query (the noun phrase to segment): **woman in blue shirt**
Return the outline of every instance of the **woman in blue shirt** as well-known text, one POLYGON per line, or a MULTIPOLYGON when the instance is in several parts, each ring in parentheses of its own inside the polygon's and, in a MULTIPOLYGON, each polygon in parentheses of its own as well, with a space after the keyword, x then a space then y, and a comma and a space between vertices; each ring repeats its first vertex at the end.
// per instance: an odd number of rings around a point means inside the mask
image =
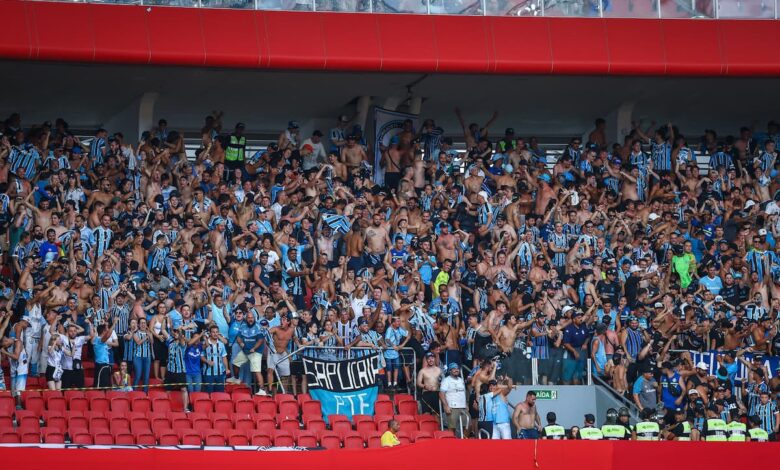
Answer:
POLYGON ((138 386, 143 378, 144 387, 144 391, 148 392, 150 370, 153 353, 152 352, 152 336, 147 329, 147 319, 141 318, 138 323, 139 329, 133 335, 133 340, 136 346, 135 353, 135 357, 133 361, 135 377, 134 386, 138 386))

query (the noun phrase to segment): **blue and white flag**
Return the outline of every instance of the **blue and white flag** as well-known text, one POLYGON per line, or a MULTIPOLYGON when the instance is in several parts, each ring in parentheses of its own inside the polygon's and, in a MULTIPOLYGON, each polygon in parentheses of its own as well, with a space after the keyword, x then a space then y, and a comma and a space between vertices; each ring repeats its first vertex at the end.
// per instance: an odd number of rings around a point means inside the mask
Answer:
POLYGON ((313 357, 302 357, 304 365, 310 394, 313 399, 320 401, 323 414, 323 419, 327 422, 328 415, 337 414, 345 415, 351 420, 353 415, 373 415, 378 389, 377 374, 380 369, 380 355, 375 353, 363 357, 334 361, 324 360, 313 357))
POLYGON ((374 146, 375 158, 373 167, 374 171, 374 182, 380 185, 384 184, 384 171, 380 165, 382 152, 381 147, 388 147, 391 138, 400 134, 403 130, 403 122, 408 119, 411 120, 415 131, 419 126, 419 116, 405 113, 398 112, 376 107, 374 110, 374 133, 375 139, 374 146))

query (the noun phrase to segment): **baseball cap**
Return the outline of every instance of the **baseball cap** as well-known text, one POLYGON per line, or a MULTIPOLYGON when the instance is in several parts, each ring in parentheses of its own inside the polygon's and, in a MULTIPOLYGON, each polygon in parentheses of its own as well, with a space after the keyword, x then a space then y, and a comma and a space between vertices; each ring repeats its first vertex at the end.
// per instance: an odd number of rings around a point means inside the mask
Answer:
POLYGON ((429 351, 430 352, 426 352, 424 356, 425 358, 434 357, 434 354, 433 353, 429 351))
POLYGON ((697 390, 698 389, 693 388, 688 391, 688 395, 692 395, 694 394, 698 395, 699 394, 697 390))
POLYGON ((701 361, 697 363, 696 366, 697 369, 708 370, 708 366, 705 362, 701 361))
POLYGON ((448 368, 448 370, 457 369, 459 368, 458 364, 453 362, 454 363, 449 363, 448 368))
POLYGON ((654 304, 654 308, 663 308, 663 304, 661 302, 657 302, 654 304))
POLYGON ((489 196, 487 192, 485 191, 480 191, 479 193, 478 191, 478 196, 483 198, 487 201, 489 198, 489 196))
POLYGON ((358 326, 360 326, 368 323, 365 317, 360 317, 357 322, 358 326))
POLYGON ((585 414, 584 417, 585 422, 591 423, 595 423, 595 417, 593 414, 587 413, 589 414, 585 414))
POLYGON ((758 235, 763 237, 767 235, 767 230, 763 228, 758 230, 758 235))

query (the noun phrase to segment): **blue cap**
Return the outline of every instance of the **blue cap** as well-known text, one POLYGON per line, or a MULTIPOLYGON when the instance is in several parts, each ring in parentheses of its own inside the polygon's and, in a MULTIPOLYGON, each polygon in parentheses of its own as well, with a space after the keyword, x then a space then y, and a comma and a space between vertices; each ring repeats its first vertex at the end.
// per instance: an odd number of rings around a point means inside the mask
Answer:
POLYGON ((549 183, 551 182, 551 176, 547 173, 543 173, 538 176, 538 179, 546 182, 549 183))
POLYGON ((266 326, 266 328, 269 324, 268 320, 264 318, 260 320, 259 323, 262 326, 266 326))
POLYGON ((400 140, 398 136, 397 135, 390 138, 389 143, 391 145, 395 145, 399 144, 400 140))
POLYGON ((459 368, 458 364, 453 362, 454 363, 449 363, 448 368, 448 370, 457 369, 459 368))
POLYGON ((360 317, 357 321, 358 326, 360 326, 368 323, 365 317, 360 317))

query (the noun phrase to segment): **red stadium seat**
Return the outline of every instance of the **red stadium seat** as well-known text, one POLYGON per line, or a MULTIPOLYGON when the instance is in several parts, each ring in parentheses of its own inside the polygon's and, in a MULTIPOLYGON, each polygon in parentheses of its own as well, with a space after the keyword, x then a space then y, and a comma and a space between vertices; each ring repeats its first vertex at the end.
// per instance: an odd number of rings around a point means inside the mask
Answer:
POLYGON ((315 416, 321 419, 322 415, 321 403, 316 400, 309 400, 301 404, 301 414, 304 416, 315 416))
POLYGON ((124 417, 112 417, 110 420, 110 428, 112 432, 125 431, 130 431, 130 420, 124 417))
POLYGON ((348 421, 344 421, 338 420, 331 422, 331 428, 334 432, 338 433, 346 431, 352 431, 352 424, 348 421))
POLYGON ((273 396, 274 400, 277 404, 282 402, 285 401, 296 401, 295 395, 283 393, 280 393, 273 396))
POLYGON ((410 437, 409 434, 403 432, 399 432, 397 435, 398 441, 399 439, 400 444, 409 444, 412 442, 410 437))
POLYGON ((272 440, 271 433, 266 432, 262 431, 254 431, 251 435, 251 445, 256 446, 270 447, 272 444, 272 440))
POLYGON ((198 432, 211 429, 211 423, 209 419, 205 418, 197 418, 192 421, 192 429, 198 432))
POLYGON ((85 392, 84 396, 89 400, 99 397, 101 398, 105 398, 106 394, 107 393, 103 390, 89 390, 85 392))
POLYGON ((430 433, 431 434, 441 429, 437 421, 422 421, 418 423, 420 431, 430 433))
POLYGON ((448 430, 443 430, 441 431, 435 431, 433 435, 435 439, 452 438, 456 438, 455 434, 452 431, 448 430))
POLYGON ((175 446, 180 444, 180 440, 177 434, 170 432, 159 435, 158 438, 159 445, 164 446, 175 446))
POLYGON ((278 403, 278 414, 297 418, 299 415, 299 411, 298 404, 296 401, 289 400, 283 401, 278 403))
POLYGON ((153 446, 157 444, 156 438, 151 432, 145 431, 141 431, 143 432, 134 433, 135 440, 137 445, 146 445, 153 446))
POLYGON ((21 439, 18 433, 11 431, 6 431, 1 433, 0 434, 0 443, 9 444, 16 444, 21 443, 21 439))
POLYGON ((147 395, 148 398, 153 401, 159 399, 168 398, 168 393, 166 390, 162 389, 150 389, 150 390, 147 395))
POLYGON ((50 411, 63 411, 63 412, 67 410, 67 404, 63 396, 56 395, 50 395, 45 398, 46 404, 46 409, 50 411))
POLYGON ((419 432, 419 428, 417 422, 412 420, 412 421, 407 420, 405 421, 399 421, 400 431, 406 433, 410 435, 415 432, 419 432))
MULTIPOLYGON (((24 409, 30 411, 39 416, 43 413, 45 407, 45 403, 43 399, 40 395, 30 395, 24 400, 25 395, 23 393, 23 403, 24 409)), ((37 393, 35 392, 26 392, 29 393, 37 393)))
POLYGON ((93 416, 89 418, 89 428, 92 432, 96 432, 99 430, 110 430, 110 422, 107 417, 101 416, 93 416))
POLYGON ((151 400, 145 397, 140 398, 133 398, 131 402, 131 407, 132 411, 137 412, 146 413, 150 412, 152 408, 151 404, 151 400))
POLYGON ((72 444, 87 445, 93 445, 94 443, 93 437, 87 433, 78 433, 72 436, 72 444))
POLYGON ((377 396, 376 400, 379 401, 391 401, 390 395, 386 394, 377 394, 377 396))
POLYGON ((89 422, 85 417, 81 416, 72 416, 68 418, 68 429, 89 429, 89 422))
POLYGON ((391 416, 395 414, 395 409, 394 411, 393 403, 389 401, 381 401, 377 400, 375 403, 375 416, 391 416))
POLYGON ((234 410, 233 402, 229 400, 218 400, 213 402, 214 412, 218 413, 229 414, 233 412, 234 410))
POLYGON ((363 435, 365 443, 368 448, 381 448, 381 437, 382 433, 377 431, 371 431, 373 432, 368 432, 363 435))
POLYGON ((145 398, 147 397, 147 393, 143 391, 139 390, 135 390, 133 391, 127 392, 127 396, 130 401, 137 398, 145 398))
POLYGON ((276 430, 273 435, 273 440, 274 446, 281 447, 290 447, 294 446, 294 440, 291 432, 280 430, 276 430))
POLYGON ((89 410, 97 412, 107 412, 110 408, 110 404, 109 400, 104 397, 90 397, 89 400, 89 410))
POLYGON ((36 444, 41 443, 41 437, 40 432, 35 430, 29 429, 21 429, 17 430, 20 437, 21 443, 32 444, 36 444))
POLYGON ((320 445, 326 449, 339 449, 341 446, 341 439, 339 435, 335 432, 326 430, 321 432, 319 436, 320 441, 320 445))
POLYGON ((265 432, 271 434, 276 428, 275 421, 266 419, 262 419, 255 422, 255 426, 256 430, 265 432))
POLYGON ((402 401, 397 406, 399 414, 410 415, 418 415, 418 403, 415 401, 402 401))
POLYGON ((402 393, 398 393, 393 397, 393 401, 396 406, 402 402, 409 401, 416 402, 416 401, 413 395, 402 393))
POLYGON ((46 389, 48 390, 43 390, 40 392, 40 396, 42 396, 45 402, 49 397, 55 396, 58 397, 63 397, 64 399, 64 392, 61 390, 52 390, 46 389))
POLYGON ((363 433, 371 431, 377 431, 376 423, 373 421, 360 421, 356 423, 356 431, 363 433))
POLYGON ((180 418, 175 418, 171 420, 171 428, 175 430, 184 429, 192 429, 190 420, 186 418, 182 418, 178 417, 180 418))
POLYGON ((43 428, 43 442, 49 444, 60 444, 64 443, 64 434, 58 429, 51 429, 43 428))
POLYGON ((228 430, 225 434, 227 438, 227 444, 230 446, 245 446, 249 445, 249 440, 245 432, 238 430, 228 430))
POLYGON ((388 424, 393 418, 393 416, 375 416, 374 420, 377 425, 377 430, 381 432, 385 432, 388 428, 388 424))
POLYGON ((86 397, 81 396, 79 397, 75 397, 71 398, 68 402, 68 410, 75 410, 86 411, 90 409, 90 404, 86 397))
POLYGON ((189 431, 184 431, 181 435, 181 445, 199 446, 203 445, 202 444, 202 438, 200 434, 191 430, 187 430, 189 431))
POLYGON ((130 411, 130 402, 128 398, 124 397, 117 397, 110 399, 110 403, 111 411, 118 412, 126 412, 130 411))
POLYGON ((343 433, 342 438, 343 445, 345 449, 360 449, 364 448, 365 443, 363 438, 361 434, 355 431, 350 431, 343 433))
POLYGON ((190 401, 193 402, 202 399, 210 399, 210 397, 208 393, 204 392, 191 392, 189 395, 190 401))
POLYGON ((0 429, 12 429, 13 427, 13 418, 9 415, 5 416, 0 416, 0 429))
POLYGON ((413 442, 417 442, 421 440, 426 440, 433 439, 433 437, 432 433, 420 431, 417 431, 410 434, 412 441, 413 442))
POLYGON ((128 431, 124 430, 123 431, 115 432, 112 431, 112 435, 114 439, 115 445, 135 445, 135 440, 134 435, 128 431))
POLYGON ((224 433, 225 431, 233 429, 233 423, 225 416, 221 416, 212 418, 212 427, 213 429, 224 433))
MULTIPOLYGON (((27 410, 16 410, 15 414, 17 423, 19 427, 35 427, 36 429, 40 427, 40 422, 39 417, 32 412, 27 410)), ((10 420, 10 415, 8 415, 8 419, 10 420)), ((0 427, 0 428, 4 429, 7 427, 0 427)))
POLYGON ((313 401, 309 393, 301 393, 296 396, 296 399, 298 403, 303 408, 303 404, 309 401, 313 401))
POLYGON ((218 401, 222 400, 231 401, 232 399, 231 394, 226 392, 215 392, 211 393, 210 398, 214 401, 218 401))
POLYGON ((239 397, 236 401, 233 402, 233 405, 235 413, 244 413, 249 414, 255 412, 255 406, 254 402, 250 399, 244 399, 243 397, 239 397))
POLYGON ((251 417, 234 417, 233 423, 233 427, 235 430, 239 430, 246 433, 253 431, 255 428, 255 424, 251 417))
POLYGON ((141 431, 150 432, 151 430, 151 424, 148 418, 145 417, 141 418, 133 418, 130 423, 130 428, 134 434, 141 431))
POLYGON ((238 386, 230 389, 230 396, 232 401, 245 400, 251 400, 252 392, 248 387, 244 386, 238 386))
POLYGON ((67 421, 62 413, 57 411, 50 412, 46 411, 48 412, 44 412, 43 418, 45 423, 48 428, 56 428, 64 432, 67 427, 67 421))
POLYGON ((306 429, 315 432, 315 433, 327 429, 326 423, 322 419, 316 418, 311 418, 304 421, 306 429))
POLYGON ((151 401, 151 407, 154 412, 168 412, 172 410, 172 405, 170 399, 166 397, 162 398, 153 398, 151 401))
POLYGON ((301 447, 308 447, 312 448, 318 446, 318 442, 316 433, 311 431, 305 430, 299 430, 295 436, 296 444, 301 447))
POLYGON ((10 416, 14 413, 16 409, 16 405, 15 400, 11 395, 0 395, 0 416, 10 416))
POLYGON ((286 417, 281 415, 277 417, 278 428, 292 433, 293 432, 299 430, 300 426, 299 425, 299 421, 295 418, 286 417))
POLYGON ((105 432, 99 432, 93 434, 94 441, 95 445, 114 445, 115 442, 112 434, 105 432))
POLYGON ((273 416, 277 414, 277 405, 274 401, 266 400, 268 401, 255 402, 256 408, 257 413, 267 414, 273 416))
POLYGON ((207 413, 215 411, 213 407, 213 402, 209 399, 200 399, 193 402, 192 407, 193 411, 199 413, 207 413))

